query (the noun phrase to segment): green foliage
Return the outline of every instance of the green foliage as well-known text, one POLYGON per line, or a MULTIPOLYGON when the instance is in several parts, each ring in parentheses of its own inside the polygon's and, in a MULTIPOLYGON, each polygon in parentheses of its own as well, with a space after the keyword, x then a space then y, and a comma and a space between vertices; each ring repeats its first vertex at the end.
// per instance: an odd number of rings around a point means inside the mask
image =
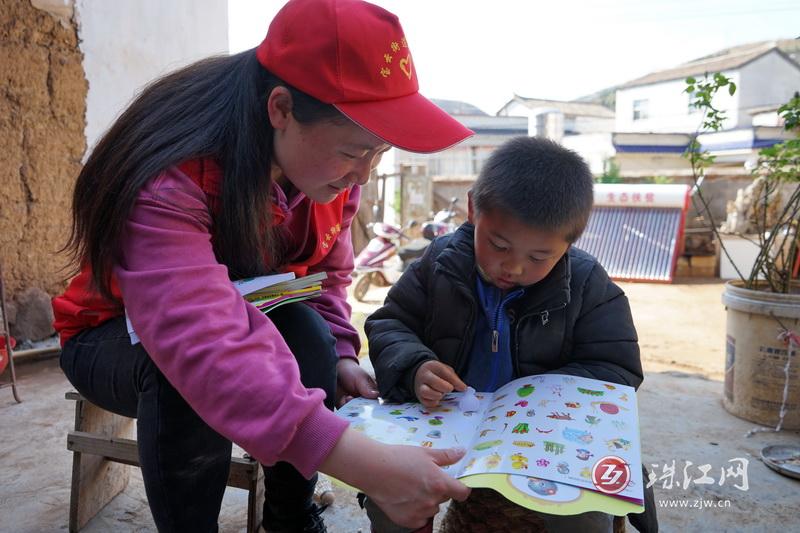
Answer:
POLYGON ((704 118, 702 129, 706 131, 719 131, 722 127, 724 120, 726 119, 725 112, 718 109, 713 105, 713 98, 719 90, 727 87, 728 94, 733 96, 737 88, 735 83, 721 73, 714 73, 711 77, 705 76, 703 80, 698 80, 693 77, 689 77, 685 80, 687 87, 683 90, 692 97, 691 105, 695 108, 704 112, 704 118))
POLYGON ((655 175, 648 179, 648 183, 660 185, 669 184, 673 183, 673 179, 667 176, 661 175, 655 175))
MULTIPOLYGON (((683 155, 691 162, 697 202, 701 203, 703 208, 700 212, 707 216, 713 231, 723 251, 748 289, 757 289, 786 293, 792 290, 791 273, 800 245, 798 222, 800 218, 800 184, 794 189, 784 207, 777 206, 780 196, 780 186, 784 183, 800 183, 800 139, 794 138, 759 151, 758 164, 754 171, 755 176, 765 180, 765 185, 755 203, 755 214, 753 218, 756 224, 759 252, 751 272, 745 277, 732 260, 719 237, 718 229, 700 186, 705 172, 714 162, 714 157, 702 148, 697 140, 698 134, 720 131, 726 118, 724 111, 714 108, 713 99, 719 91, 725 89, 729 95, 734 95, 737 87, 730 79, 718 72, 699 80, 693 77, 687 78, 685 92, 692 96, 691 106, 703 113, 702 123, 683 155), (765 283, 759 282, 759 277, 764 279, 765 283)), ((794 97, 778 110, 788 131, 800 129, 800 96, 796 92, 794 97)))
POLYGON ((622 183, 623 181, 620 171, 620 167, 613 158, 609 158, 604 161, 604 170, 602 174, 596 178, 596 182, 605 184, 618 183, 622 183))

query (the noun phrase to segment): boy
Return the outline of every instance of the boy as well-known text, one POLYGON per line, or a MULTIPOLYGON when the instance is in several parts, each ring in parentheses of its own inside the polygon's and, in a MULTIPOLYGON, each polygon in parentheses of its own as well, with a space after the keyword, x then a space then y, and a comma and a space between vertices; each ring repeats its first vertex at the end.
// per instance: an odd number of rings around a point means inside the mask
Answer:
MULTIPOLYGON (((576 154, 546 139, 519 137, 504 144, 492 154, 469 194, 468 221, 452 234, 433 241, 422 258, 411 266, 390 291, 383 306, 368 318, 365 326, 379 390, 384 399, 400 402, 417 400, 427 407, 435 407, 446 393, 470 386, 479 391, 492 391, 517 377, 546 373, 571 374, 639 387, 643 378, 637 338, 627 298, 592 256, 571 246, 583 233, 593 204, 593 180, 587 164, 576 154)), ((575 517, 541 516, 550 531, 584 529, 595 531, 611 530, 611 517, 602 513, 589 513, 575 517)), ((374 525, 381 520, 369 504, 367 508, 374 525)), ((398 530, 382 525, 374 531, 398 530)))

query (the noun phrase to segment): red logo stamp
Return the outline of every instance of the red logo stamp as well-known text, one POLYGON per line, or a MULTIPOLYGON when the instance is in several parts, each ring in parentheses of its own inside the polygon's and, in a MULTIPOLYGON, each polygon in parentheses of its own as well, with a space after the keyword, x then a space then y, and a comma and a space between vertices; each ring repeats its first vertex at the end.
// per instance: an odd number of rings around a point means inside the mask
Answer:
POLYGON ((597 460, 592 469, 592 482, 599 491, 608 494, 616 494, 621 492, 629 485, 631 478, 629 465, 621 458, 614 456, 606 456, 597 460))

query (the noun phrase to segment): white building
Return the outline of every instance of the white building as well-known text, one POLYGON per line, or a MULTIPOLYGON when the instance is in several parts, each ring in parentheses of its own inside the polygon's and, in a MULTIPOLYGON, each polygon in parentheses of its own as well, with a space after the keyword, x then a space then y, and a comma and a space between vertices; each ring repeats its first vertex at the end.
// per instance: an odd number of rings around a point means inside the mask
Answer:
POLYGON ((593 173, 602 174, 605 161, 615 154, 611 139, 611 133, 614 127, 614 111, 607 107, 598 103, 578 101, 563 101, 531 98, 515 95, 497 113, 502 116, 511 115, 526 116, 529 122, 529 135, 550 138, 577 152, 587 160, 593 173))
POLYGON ((776 110, 800 89, 800 40, 788 39, 747 44, 723 50, 672 68, 652 73, 622 85, 616 92, 616 125, 613 139, 614 157, 624 177, 635 178, 653 174, 671 177, 689 176, 691 171, 687 161, 680 157, 702 123, 702 114, 691 105, 691 96, 685 92, 687 77, 701 79, 707 74, 722 73, 737 86, 734 95, 723 89, 714 98, 713 105, 725 114, 722 131, 702 134, 698 137, 701 147, 717 157, 709 175, 746 176, 760 149, 780 142, 788 137, 778 122, 776 110))
POLYGON ((486 160, 494 149, 510 138, 528 134, 528 119, 523 116, 492 116, 470 104, 458 101, 433 99, 433 102, 464 125, 474 131, 475 135, 453 147, 440 152, 429 154, 421 154, 392 149, 385 158, 378 171, 385 173, 396 173, 403 167, 413 167, 414 172, 428 176, 476 177, 486 160))
POLYGON ((529 135, 547 137, 559 142, 566 136, 581 134, 603 133, 611 131, 614 126, 614 111, 602 105, 594 103, 574 101, 564 101, 530 98, 514 95, 514 97, 497 112, 497 116, 523 116, 529 118, 529 135))

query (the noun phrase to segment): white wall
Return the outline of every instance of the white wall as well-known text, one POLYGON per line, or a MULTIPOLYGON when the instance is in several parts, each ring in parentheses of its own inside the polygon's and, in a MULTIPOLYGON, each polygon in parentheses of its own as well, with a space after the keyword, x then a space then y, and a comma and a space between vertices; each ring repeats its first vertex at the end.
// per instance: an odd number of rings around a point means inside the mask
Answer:
POLYGON ((569 119, 565 127, 568 131, 572 131, 579 134, 609 133, 614 130, 615 122, 615 118, 608 118, 584 116, 574 116, 569 119))
MULTIPOLYGON (((781 105, 789 101, 795 91, 800 90, 800 69, 775 51, 774 51, 742 67, 741 72, 741 85, 737 90, 741 92, 740 105, 742 109, 746 109, 771 105, 781 105)), ((740 122, 740 126, 749 126, 749 119, 747 123, 740 122)), ((750 118, 750 114, 744 113, 742 118, 750 118)))
MULTIPOLYGON (((618 90, 616 94, 616 132, 676 132, 691 133, 697 130, 702 118, 700 113, 689 109, 689 95, 683 92, 686 86, 684 79, 680 79, 618 90), (633 109, 635 100, 647 100, 649 117, 645 119, 633 120, 633 109)), ((725 110, 727 118, 723 128, 731 128, 737 126, 739 119, 739 109, 738 100, 742 91, 738 90, 732 97, 724 89, 714 97, 713 103, 718 109, 725 110)), ((740 73, 737 71, 723 73, 739 86, 740 73)))
POLYGON ((84 55, 84 68, 89 86, 87 98, 86 129, 87 150, 91 149, 102 134, 145 84, 163 74, 204 57, 228 52, 228 1, 222 0, 76 0, 76 13, 79 26, 80 47, 84 55))
POLYGON ((576 152, 588 162, 591 172, 595 175, 599 175, 603 173, 605 160, 614 157, 615 151, 612 141, 612 133, 591 133, 587 134, 571 135, 564 137, 561 142, 564 146, 576 152))

